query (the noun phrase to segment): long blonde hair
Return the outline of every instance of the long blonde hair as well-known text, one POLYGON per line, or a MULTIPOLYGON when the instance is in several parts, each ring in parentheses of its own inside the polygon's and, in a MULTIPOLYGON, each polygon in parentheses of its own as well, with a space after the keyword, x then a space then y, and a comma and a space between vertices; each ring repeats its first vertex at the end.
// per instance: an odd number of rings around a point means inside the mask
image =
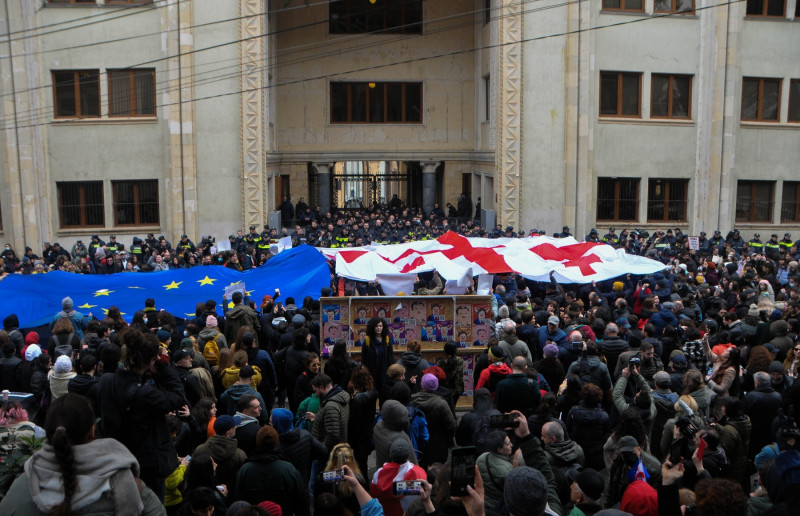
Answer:
MULTIPOLYGON (((342 468, 342 466, 347 465, 356 477, 363 479, 363 475, 354 456, 354 453, 350 445, 346 443, 340 443, 333 447, 330 453, 328 461, 324 471, 333 471, 342 468)), ((352 489, 346 482, 340 482, 335 485, 337 493, 349 497, 352 493, 352 489)))

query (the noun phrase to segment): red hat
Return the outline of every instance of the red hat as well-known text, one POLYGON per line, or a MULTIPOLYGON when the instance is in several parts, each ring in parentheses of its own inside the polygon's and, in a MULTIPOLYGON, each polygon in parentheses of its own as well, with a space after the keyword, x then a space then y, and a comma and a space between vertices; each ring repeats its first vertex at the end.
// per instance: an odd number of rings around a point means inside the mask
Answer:
POLYGON ((282 508, 278 505, 273 502, 269 501, 264 501, 260 503, 259 502, 258 506, 266 510, 270 516, 282 516, 282 508))
POLYGON ((641 480, 636 480, 627 487, 622 498, 620 509, 635 516, 658 516, 659 512, 658 503, 658 496, 656 490, 645 481, 641 480))
POLYGON ((38 333, 34 331, 30 331, 26 336, 25 339, 25 343, 30 345, 31 344, 38 344, 39 342, 39 337, 38 333))

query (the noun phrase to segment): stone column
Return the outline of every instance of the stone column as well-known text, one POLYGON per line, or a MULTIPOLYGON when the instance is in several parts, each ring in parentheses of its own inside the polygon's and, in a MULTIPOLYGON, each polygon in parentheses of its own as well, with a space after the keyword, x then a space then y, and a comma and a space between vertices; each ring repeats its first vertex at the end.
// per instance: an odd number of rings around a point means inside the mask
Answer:
POLYGON ((422 182, 423 184, 423 208, 426 214, 430 214, 436 201, 436 168, 439 162, 431 161, 421 163, 423 170, 422 182))
POLYGON ((333 163, 329 162, 319 162, 314 164, 317 171, 317 183, 318 203, 323 215, 330 210, 331 191, 330 190, 330 174, 333 163))

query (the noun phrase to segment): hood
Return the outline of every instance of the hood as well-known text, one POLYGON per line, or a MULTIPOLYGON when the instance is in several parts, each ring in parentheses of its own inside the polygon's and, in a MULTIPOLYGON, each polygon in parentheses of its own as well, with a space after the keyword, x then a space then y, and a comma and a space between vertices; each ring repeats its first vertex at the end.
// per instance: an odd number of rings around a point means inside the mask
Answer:
POLYGON ((406 407, 396 400, 387 400, 384 404, 381 410, 381 419, 388 425, 393 428, 407 428, 409 423, 408 414, 406 407))
MULTIPOLYGON (((113 475, 122 470, 130 469, 135 477, 139 477, 139 468, 137 460, 122 444, 113 439, 98 439, 85 444, 73 446, 72 450, 76 465, 77 489, 71 500, 72 510, 77 511, 97 501, 102 495, 110 490, 109 481, 113 475)), ((45 443, 23 466, 32 499, 40 510, 48 513, 64 499, 59 463, 54 450, 49 444, 45 443)), ((119 514, 139 514, 143 506, 138 494, 132 496, 123 489, 111 491, 116 506, 129 508, 119 514)))
POLYGON ((513 345, 519 340, 516 334, 511 334, 513 335, 505 335, 503 339, 501 339, 510 345, 513 345))
POLYGON ((227 320, 237 320, 242 318, 248 313, 249 307, 242 305, 236 305, 224 315, 227 320))
POLYGON ((770 330, 772 337, 785 337, 788 333, 788 325, 787 321, 783 320, 777 320, 772 322, 770 326, 770 330))
POLYGON ((206 443, 207 449, 217 462, 231 458, 235 454, 238 449, 237 445, 238 443, 236 439, 227 437, 223 435, 215 435, 210 437, 206 443))
POLYGON ((199 336, 206 339, 210 339, 209 340, 214 338, 220 333, 216 327, 214 328, 206 328, 202 329, 199 333, 199 336))
POLYGON ((559 442, 549 443, 545 446, 545 450, 552 455, 565 463, 572 463, 580 457, 578 446, 572 441, 563 441, 559 442))
POLYGON ((511 368, 503 362, 499 362, 501 363, 497 363, 489 365, 488 368, 491 372, 507 374, 511 374, 511 368))
POLYGON ((676 393, 672 392, 660 392, 657 390, 653 392, 653 398, 657 406, 658 407, 669 408, 674 411, 674 404, 678 401, 679 397, 676 393))
POLYGON ((480 414, 488 413, 492 409, 492 405, 491 392, 485 388, 484 388, 474 390, 473 399, 473 411, 480 414))
POLYGON ((271 413, 271 417, 272 425, 280 435, 286 433, 293 429, 293 418, 292 414, 289 410, 281 408, 275 408, 271 413))
POLYGON ((338 403, 341 405, 348 405, 350 401, 350 397, 348 392, 343 390, 340 386, 334 385, 333 387, 322 401, 321 404, 332 403, 338 403))
POLYGON ((254 423, 258 424, 259 423, 257 419, 253 417, 237 411, 234 415, 241 418, 241 423, 238 425, 237 429, 238 428, 254 423))
POLYGON ((408 351, 403 353, 400 359, 403 365, 407 370, 411 370, 416 368, 420 363, 422 359, 421 353, 417 353, 408 351))

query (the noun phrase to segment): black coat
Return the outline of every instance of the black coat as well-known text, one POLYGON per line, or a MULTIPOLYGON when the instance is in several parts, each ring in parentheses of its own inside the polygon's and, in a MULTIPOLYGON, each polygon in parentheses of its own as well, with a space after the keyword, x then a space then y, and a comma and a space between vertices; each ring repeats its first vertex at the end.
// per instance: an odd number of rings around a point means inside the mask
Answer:
POLYGON ((610 427, 609 416, 601 407, 588 408, 581 402, 570 410, 566 419, 567 426, 571 439, 583 448, 585 456, 585 466, 600 470, 604 468, 603 447, 610 427))

